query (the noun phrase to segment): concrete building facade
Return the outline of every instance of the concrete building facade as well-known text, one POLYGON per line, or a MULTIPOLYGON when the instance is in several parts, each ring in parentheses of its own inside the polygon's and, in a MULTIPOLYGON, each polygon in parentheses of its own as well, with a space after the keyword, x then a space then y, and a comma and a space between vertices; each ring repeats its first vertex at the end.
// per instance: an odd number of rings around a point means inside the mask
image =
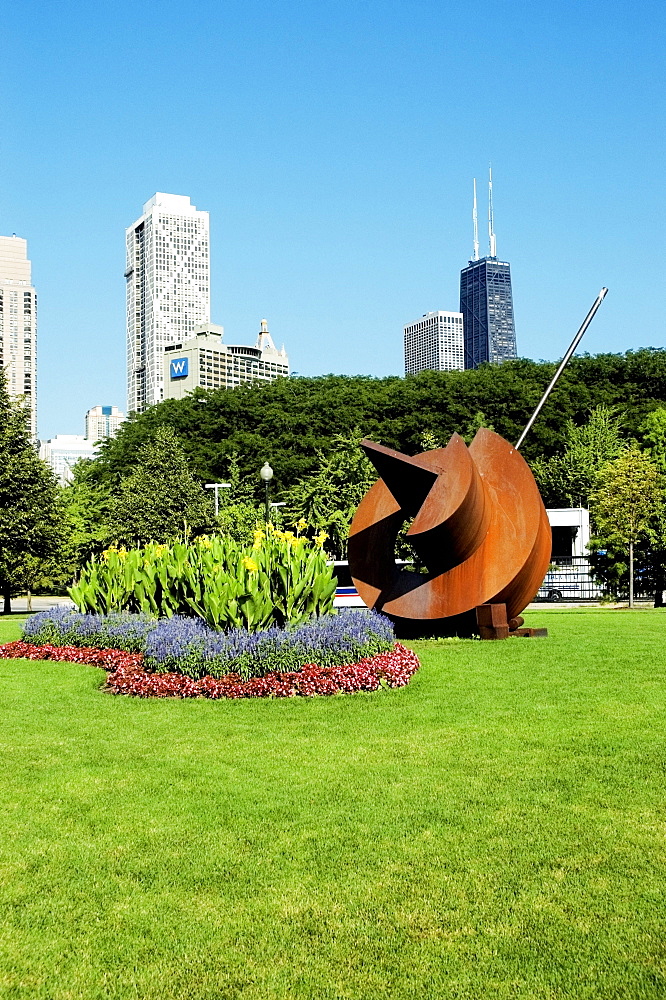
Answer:
POLYGON ((39 457, 51 467, 62 485, 69 483, 73 477, 73 467, 80 458, 93 458, 96 454, 95 442, 79 435, 57 435, 52 439, 41 441, 39 451, 39 457))
POLYGON ((255 347, 223 344, 224 327, 207 323, 197 327, 193 337, 183 342, 166 346, 164 354, 164 398, 182 398, 198 387, 209 389, 229 389, 250 381, 269 381, 289 375, 289 361, 284 346, 279 350, 275 347, 265 319, 261 323, 255 347))
POLYGON ((451 370, 462 370, 464 366, 463 325, 462 313, 454 312, 438 311, 424 314, 420 319, 406 325, 403 329, 405 374, 416 374, 424 370, 446 371, 451 370))
POLYGON ((125 414, 114 406, 99 405, 87 410, 85 417, 85 438, 94 442, 115 436, 120 425, 125 418, 125 414))
POLYGON ((195 327, 210 322, 209 264, 209 214, 191 205, 189 197, 157 192, 143 207, 143 214, 126 232, 127 330, 127 373, 128 411, 141 412, 163 398, 164 351, 167 346, 183 342, 193 336, 195 327))
POLYGON ((37 298, 31 275, 31 264, 27 255, 27 241, 14 235, 10 237, 0 237, 0 365, 4 368, 8 378, 8 389, 11 396, 24 398, 30 409, 30 430, 32 437, 36 439, 37 427, 37 400, 36 342, 37 328, 37 298))

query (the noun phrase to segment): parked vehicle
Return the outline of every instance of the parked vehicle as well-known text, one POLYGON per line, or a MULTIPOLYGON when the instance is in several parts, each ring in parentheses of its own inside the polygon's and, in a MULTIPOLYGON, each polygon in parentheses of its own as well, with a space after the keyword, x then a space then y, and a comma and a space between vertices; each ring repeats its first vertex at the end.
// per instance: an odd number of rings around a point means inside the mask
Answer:
MULTIPOLYGON (((350 572, 348 562, 346 561, 336 561, 331 563, 335 568, 335 573, 337 580, 336 593, 334 601, 334 607, 357 607, 362 608, 366 606, 353 583, 350 572)), ((396 566, 402 566, 411 565, 411 560, 396 560, 396 566)))
POLYGON ((553 560, 541 587, 538 592, 537 599, 553 601, 572 600, 598 600, 603 594, 602 589, 591 576, 589 560, 585 557, 578 557, 574 556, 567 559, 553 560))

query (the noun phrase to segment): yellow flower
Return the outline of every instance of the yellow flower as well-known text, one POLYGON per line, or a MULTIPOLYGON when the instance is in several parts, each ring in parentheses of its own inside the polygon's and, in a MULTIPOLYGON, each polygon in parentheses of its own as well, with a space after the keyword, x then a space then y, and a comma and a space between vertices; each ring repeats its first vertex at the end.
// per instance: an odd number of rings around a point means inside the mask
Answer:
POLYGON ((317 545, 321 548, 323 548, 324 542, 329 538, 328 534, 322 531, 315 536, 314 540, 317 545))
POLYGON ((297 523, 296 527, 298 531, 302 531, 306 529, 308 525, 307 526, 307 521, 303 518, 301 517, 297 523))
POLYGON ((258 570, 258 566, 256 562, 251 558, 246 556, 242 560, 242 564, 245 569, 252 572, 256 572, 258 570))
POLYGON ((294 533, 290 531, 285 531, 287 532, 282 533, 282 539, 288 542, 292 542, 290 541, 295 538, 295 537, 294 533))

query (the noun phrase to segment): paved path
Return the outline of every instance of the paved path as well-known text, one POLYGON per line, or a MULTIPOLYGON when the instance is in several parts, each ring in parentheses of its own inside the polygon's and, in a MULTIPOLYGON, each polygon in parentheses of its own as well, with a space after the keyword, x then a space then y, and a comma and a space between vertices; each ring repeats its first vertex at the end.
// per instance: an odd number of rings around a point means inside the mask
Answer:
MULTIPOLYGON (((72 601, 69 597, 53 596, 32 596, 32 611, 39 611, 46 610, 59 605, 69 605, 73 607, 72 601)), ((27 597, 12 598, 11 604, 13 613, 25 613, 27 610, 27 597)), ((0 611, 2 606, 0 604, 0 611)))

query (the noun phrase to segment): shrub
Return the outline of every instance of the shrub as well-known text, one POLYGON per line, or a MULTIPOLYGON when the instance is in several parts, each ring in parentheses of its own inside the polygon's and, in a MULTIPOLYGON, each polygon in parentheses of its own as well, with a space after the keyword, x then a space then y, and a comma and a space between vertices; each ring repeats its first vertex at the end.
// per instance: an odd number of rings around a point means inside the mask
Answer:
POLYGON ((321 535, 313 542, 290 532, 281 532, 269 525, 266 532, 256 530, 253 546, 247 547, 228 537, 201 538, 190 544, 152 545, 130 550, 112 548, 86 566, 78 584, 68 592, 80 611, 99 614, 125 611, 142 613, 162 618, 177 615, 194 615, 216 629, 243 628, 253 631, 273 625, 281 627, 306 621, 313 615, 325 615, 332 611, 335 585, 332 566, 328 566, 322 546, 325 536, 321 535))

